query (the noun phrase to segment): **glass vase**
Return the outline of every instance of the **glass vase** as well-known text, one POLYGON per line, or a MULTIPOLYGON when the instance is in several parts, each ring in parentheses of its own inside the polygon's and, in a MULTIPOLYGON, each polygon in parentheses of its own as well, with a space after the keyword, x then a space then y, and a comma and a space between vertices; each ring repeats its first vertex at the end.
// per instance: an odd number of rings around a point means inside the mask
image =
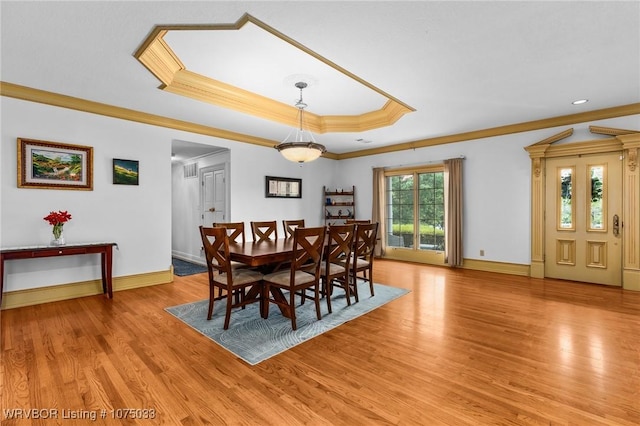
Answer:
POLYGON ((53 238, 51 241, 51 245, 58 246, 63 245, 65 244, 65 240, 63 230, 63 226, 62 224, 58 224, 53 226, 53 238))

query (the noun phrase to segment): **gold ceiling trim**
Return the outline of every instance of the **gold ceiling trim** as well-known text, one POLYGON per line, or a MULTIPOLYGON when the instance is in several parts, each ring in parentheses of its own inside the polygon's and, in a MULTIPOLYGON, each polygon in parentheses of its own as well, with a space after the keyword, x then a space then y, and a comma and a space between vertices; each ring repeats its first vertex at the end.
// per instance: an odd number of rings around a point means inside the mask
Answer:
POLYGON ((298 126, 298 109, 294 106, 285 104, 226 83, 189 71, 164 40, 164 36, 170 31, 191 30, 239 30, 249 22, 270 33, 386 98, 387 102, 382 108, 358 115, 336 115, 322 116, 305 112, 305 126, 314 133, 344 132, 360 132, 392 125, 405 114, 416 110, 409 106, 287 36, 250 15, 245 14, 234 24, 181 26, 156 26, 134 55, 148 70, 160 80, 162 90, 287 125, 293 127, 298 126))
POLYGON ((168 128, 200 134, 267 147, 274 147, 277 143, 271 140, 234 132, 228 131, 194 123, 138 111, 97 102, 27 87, 5 82, 0 82, 0 95, 18 99, 40 103, 120 119, 168 128))
POLYGON ((640 130, 633 130, 613 128, 607 127, 597 126, 589 126, 590 133, 612 136, 616 136, 632 134, 640 133, 640 130))
MULTIPOLYGON (((83 99, 32 88, 11 83, 0 81, 0 96, 4 96, 29 101, 136 122, 220 138, 240 142, 267 147, 276 147, 280 142, 193 123, 83 99)), ((419 140, 411 142, 384 147, 338 154, 329 152, 323 154, 324 158, 339 160, 381 154, 425 147, 517 133, 605 119, 640 114, 640 103, 634 103, 615 107, 527 122, 469 132, 419 140)))
POLYGON ((382 147, 350 152, 337 155, 340 160, 420 148, 458 142, 532 131, 586 122, 640 114, 640 103, 634 103, 625 105, 579 113, 525 122, 461 133, 419 140, 382 147))

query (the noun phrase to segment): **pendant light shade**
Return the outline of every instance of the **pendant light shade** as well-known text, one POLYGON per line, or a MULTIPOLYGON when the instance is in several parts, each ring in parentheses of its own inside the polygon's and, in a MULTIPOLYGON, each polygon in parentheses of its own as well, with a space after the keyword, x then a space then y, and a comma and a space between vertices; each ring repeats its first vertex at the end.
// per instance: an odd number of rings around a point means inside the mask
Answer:
POLYGON ((286 159, 293 162, 303 163, 315 160, 321 156, 327 150, 323 145, 316 143, 311 132, 303 130, 303 121, 304 109, 308 105, 303 102, 302 95, 302 89, 308 86, 306 82, 299 82, 294 85, 300 90, 300 98, 295 105, 298 109, 299 127, 295 132, 295 138, 290 142, 291 132, 284 141, 275 147, 283 156, 286 159))
POLYGON ((285 158, 290 161, 302 163, 312 161, 320 157, 326 150, 324 146, 313 142, 289 142, 287 143, 281 143, 276 147, 285 158))

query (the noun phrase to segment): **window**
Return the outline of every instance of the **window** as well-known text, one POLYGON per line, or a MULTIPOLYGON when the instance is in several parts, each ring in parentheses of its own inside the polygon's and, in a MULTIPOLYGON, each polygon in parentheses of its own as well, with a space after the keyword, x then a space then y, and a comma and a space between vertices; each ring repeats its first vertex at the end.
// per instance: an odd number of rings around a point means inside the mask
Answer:
POLYGON ((445 247, 444 224, 445 220, 444 195, 444 173, 443 166, 408 170, 387 171, 385 175, 386 179, 385 195, 385 205, 387 232, 385 243, 390 257, 405 258, 409 260, 415 260, 426 252, 443 252, 445 247), (403 254, 394 249, 405 250, 403 254), (409 251, 415 252, 410 255, 409 251))

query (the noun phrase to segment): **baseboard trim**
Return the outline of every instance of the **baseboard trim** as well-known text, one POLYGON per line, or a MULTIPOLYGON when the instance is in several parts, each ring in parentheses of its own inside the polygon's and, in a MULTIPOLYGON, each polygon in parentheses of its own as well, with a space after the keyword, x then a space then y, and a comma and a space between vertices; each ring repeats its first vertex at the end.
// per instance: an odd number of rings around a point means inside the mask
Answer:
POLYGON ((640 291, 640 270, 634 269, 623 269, 623 289, 627 290, 636 291, 640 291))
MULTIPOLYGON (((102 294, 102 282, 99 278, 95 280, 72 283, 8 292, 4 294, 1 308, 3 310, 52 302, 102 294)), ((149 286, 169 283, 173 281, 173 266, 165 271, 161 271, 118 277, 113 277, 113 290, 114 292, 149 286)))
MULTIPOLYGON (((475 270, 522 276, 530 276, 530 265, 524 264, 519 264, 471 259, 464 258, 462 268, 464 269, 475 270)), ((398 258, 392 255, 390 256, 385 255, 381 259, 404 261, 415 263, 421 263, 434 266, 447 266, 446 264, 442 264, 430 262, 426 262, 423 260, 416 260, 404 258, 398 258)))
POLYGON ((467 269, 499 273, 522 276, 530 276, 530 265, 524 264, 517 264, 501 262, 488 261, 473 259, 463 259, 463 264, 462 268, 467 269))
POLYGON ((177 251, 172 251, 172 257, 189 262, 201 265, 206 266, 206 262, 204 258, 205 257, 200 257, 186 253, 181 252, 177 251))

